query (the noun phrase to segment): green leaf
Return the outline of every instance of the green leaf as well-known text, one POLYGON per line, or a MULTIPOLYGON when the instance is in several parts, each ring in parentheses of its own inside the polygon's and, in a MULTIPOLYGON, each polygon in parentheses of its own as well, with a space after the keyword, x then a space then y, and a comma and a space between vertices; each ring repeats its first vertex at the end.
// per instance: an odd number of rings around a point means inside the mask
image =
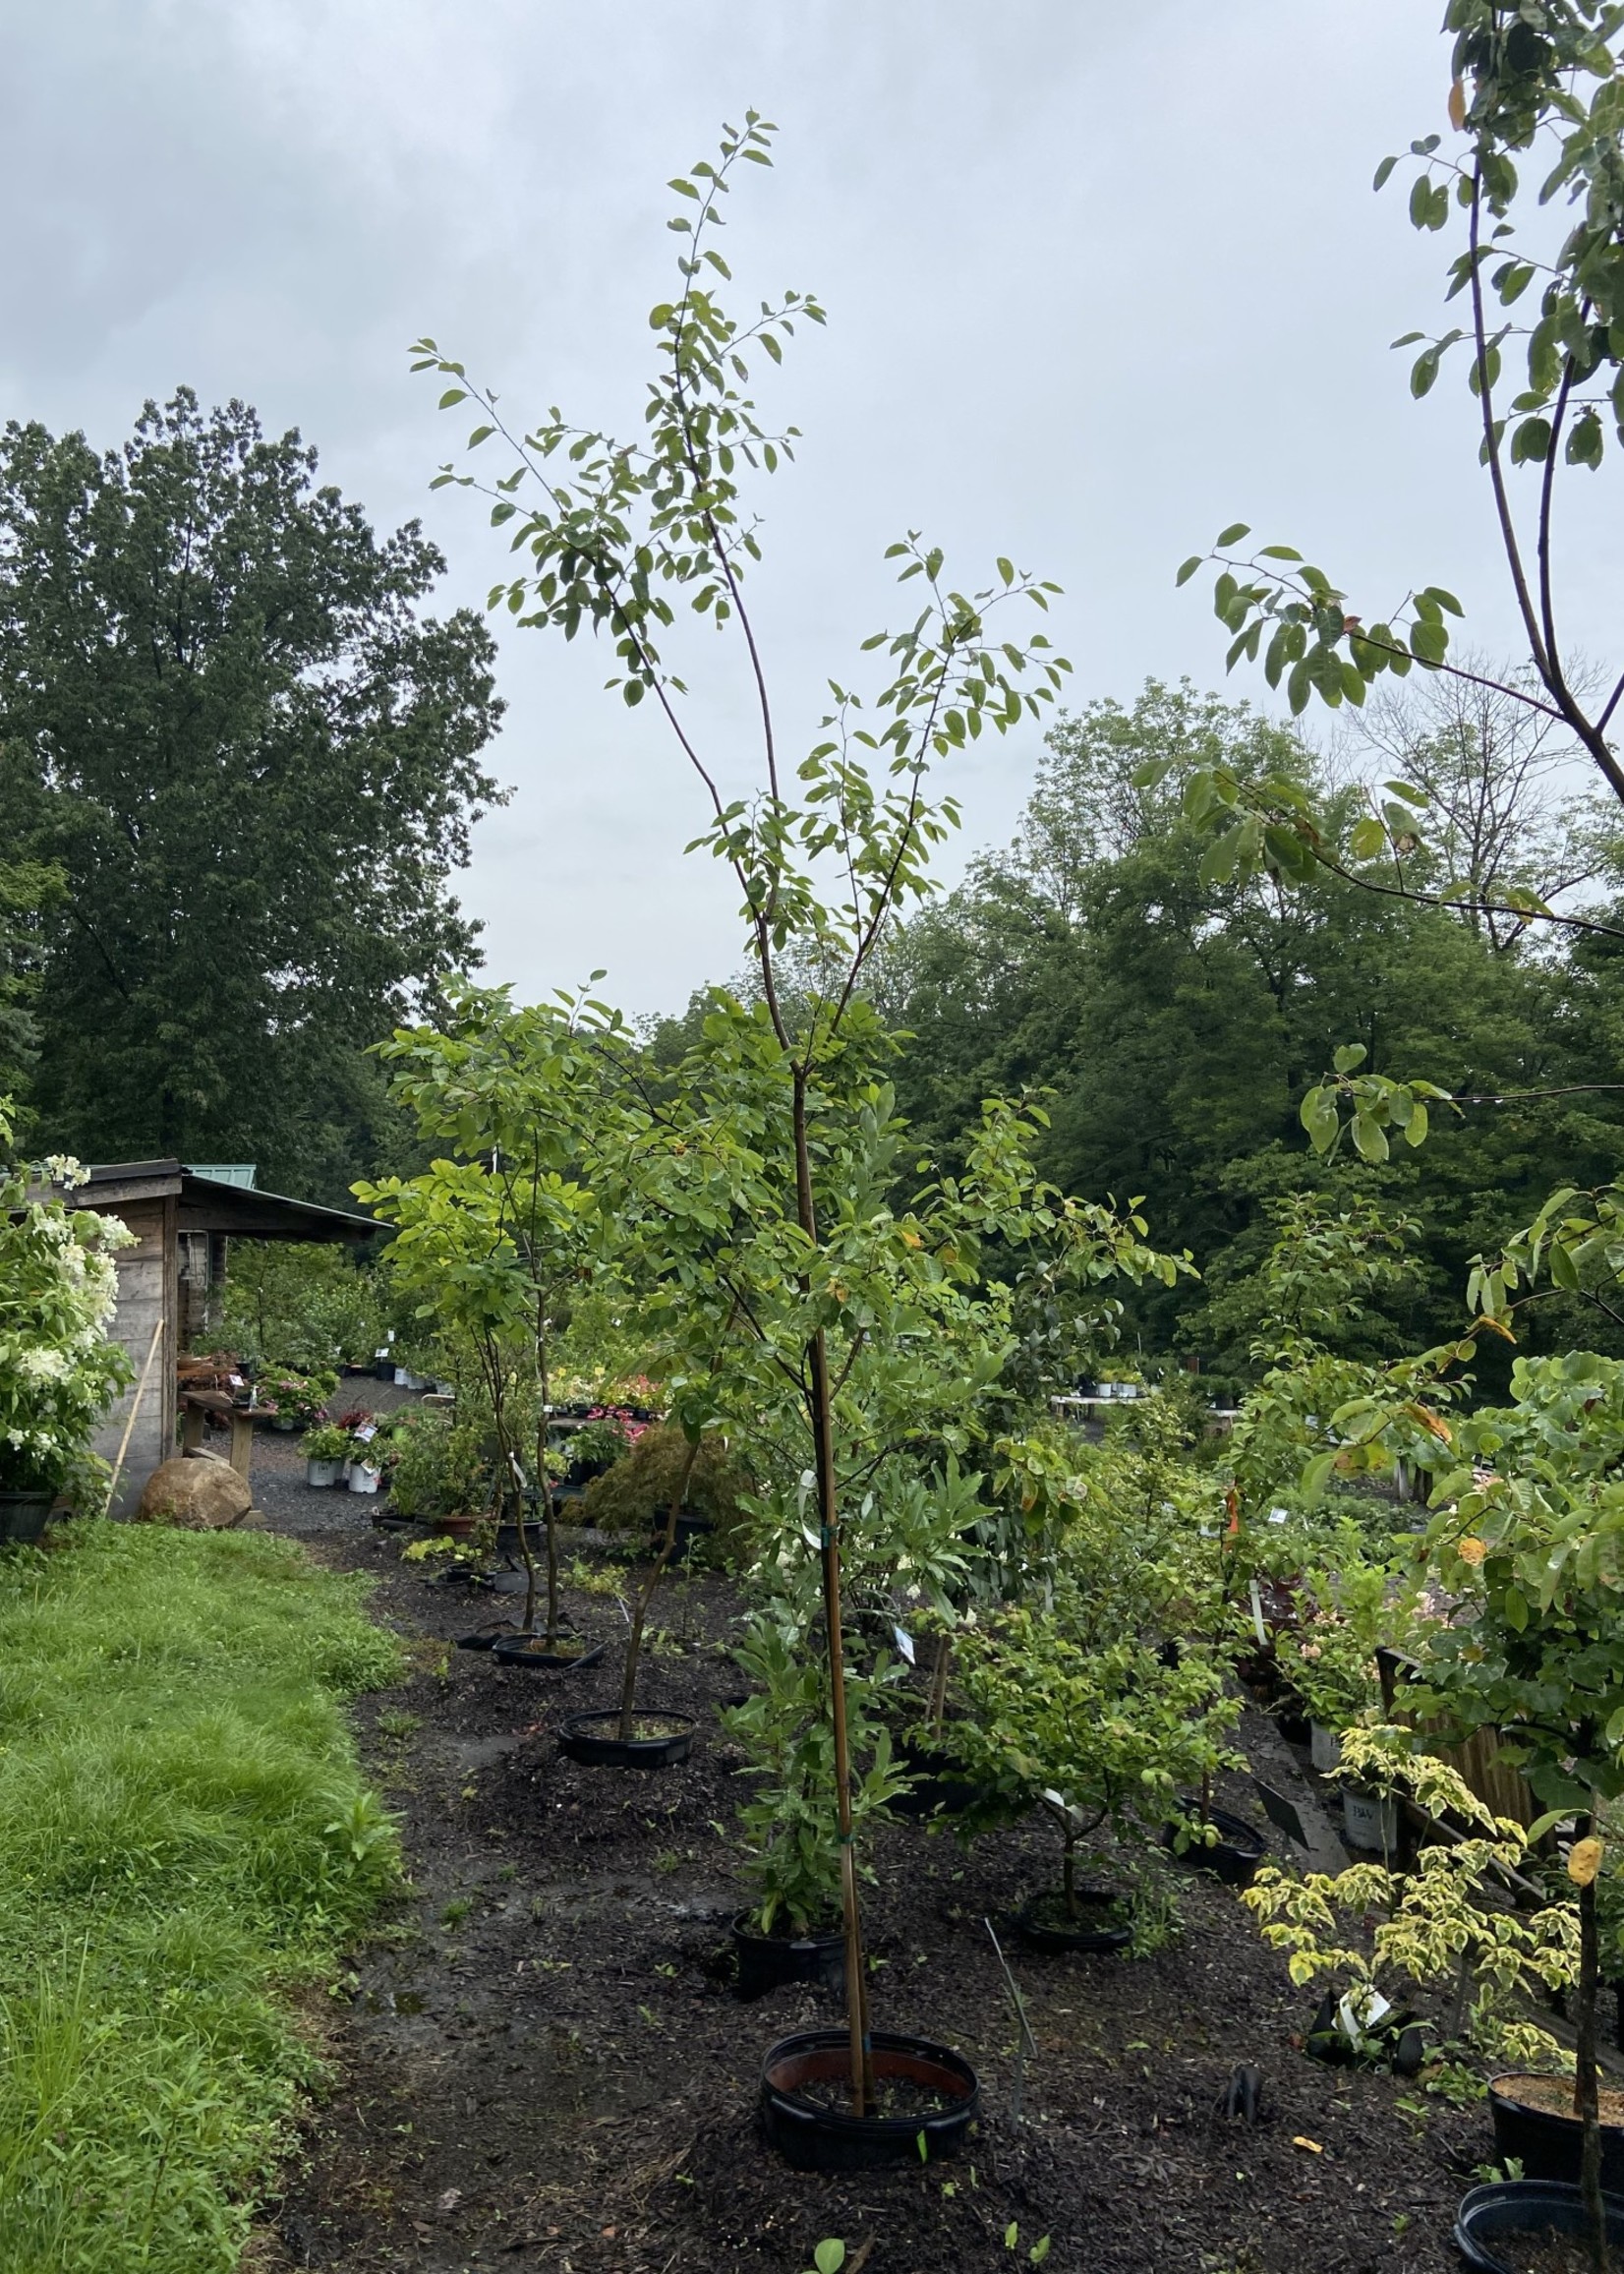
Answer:
POLYGON ((1428 1128, 1428 1109, 1423 1101, 1418 1098, 1413 1103, 1410 1119, 1404 1130, 1409 1146, 1418 1147, 1425 1141, 1428 1128))
POLYGON ((1362 1158, 1373 1163, 1384 1162, 1389 1156, 1389 1146, 1384 1131, 1365 1111, 1356 1112, 1352 1125, 1353 1141, 1362 1158))
POLYGON ((1245 834, 1244 824, 1230 828, 1213 840, 1202 856, 1198 868, 1199 882, 1211 886, 1227 883, 1234 878, 1245 834))
POLYGON ((1541 463, 1548 457, 1551 438, 1551 426, 1547 419, 1537 415, 1523 419, 1513 431, 1510 455, 1514 464, 1526 462, 1541 463))
POLYGON ((1187 583, 1201 566, 1204 556, 1197 554, 1189 557, 1181 566, 1176 577, 1176 587, 1181 587, 1187 583))
POLYGON ((1446 656, 1449 644, 1447 630, 1440 624, 1423 620, 1416 623, 1412 629, 1409 642, 1412 653, 1418 661, 1432 665, 1441 664, 1446 656))
POLYGON ((827 2238, 818 2244, 813 2255, 817 2274, 839 2274, 845 2262, 846 2250, 843 2241, 833 2238, 827 2238))
POLYGON ((1368 1054, 1366 1046, 1360 1044, 1349 1044, 1337 1048, 1333 1056, 1333 1065, 1337 1074, 1345 1076, 1354 1072, 1364 1062, 1368 1054))
POLYGON ((1249 534, 1249 525, 1243 523, 1237 523, 1229 526, 1221 533, 1216 541, 1216 549, 1221 551, 1239 543, 1243 539, 1249 534))
POLYGON ((1355 858, 1362 860, 1373 859, 1381 854, 1387 847, 1387 836, 1381 822, 1372 816, 1366 815, 1356 824, 1351 833, 1351 849, 1355 858))
POLYGON ((1554 1285, 1571 1292, 1577 1292, 1580 1287, 1580 1275, 1571 1251, 1565 1244, 1553 1240, 1548 1253, 1550 1275, 1554 1285))
POLYGON ((443 409, 453 407, 467 399, 468 390, 463 388, 449 388, 439 398, 438 408, 443 409))
POLYGON ((1397 155, 1391 155, 1383 158, 1376 168, 1372 184, 1373 191, 1378 192, 1384 187, 1399 161, 1397 155))
POLYGON ((1314 1457, 1304 1470, 1300 1482, 1300 1488, 1305 1499, 1316 1500, 1321 1496, 1338 1456, 1337 1451, 1333 1449, 1314 1457))

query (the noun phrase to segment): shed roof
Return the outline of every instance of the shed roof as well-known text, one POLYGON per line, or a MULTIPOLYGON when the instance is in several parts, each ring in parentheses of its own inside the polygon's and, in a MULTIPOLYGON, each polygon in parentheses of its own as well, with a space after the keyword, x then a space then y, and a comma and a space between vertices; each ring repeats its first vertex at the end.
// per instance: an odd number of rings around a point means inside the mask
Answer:
POLYGON ((131 1202, 171 1197, 178 1199, 178 1229, 254 1239, 357 1243, 374 1235, 380 1227, 370 1217, 261 1191, 236 1177, 227 1177, 218 1165, 204 1171, 174 1159, 92 1165, 86 1183, 67 1195, 76 1206, 112 1212, 131 1202))

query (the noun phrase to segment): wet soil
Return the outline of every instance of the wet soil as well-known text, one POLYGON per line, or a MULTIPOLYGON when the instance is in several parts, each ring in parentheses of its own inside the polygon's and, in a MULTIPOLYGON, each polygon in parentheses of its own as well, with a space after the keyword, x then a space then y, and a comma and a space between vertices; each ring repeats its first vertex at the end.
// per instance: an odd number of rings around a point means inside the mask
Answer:
MULTIPOLYGON (((951 2162, 842 2178, 792 2173, 760 2140, 755 2110, 763 2055, 780 2036, 839 2021, 841 2009, 811 1986, 788 1986, 743 2007, 730 1991, 727 1924, 743 1900, 731 1832, 739 1764, 717 1720, 740 1676, 724 1653, 737 1598, 719 1576, 676 1574, 658 1599, 640 1704, 701 1720, 688 1763, 657 1773, 582 1768, 560 1755, 554 1731, 564 1716, 617 1704, 623 1616, 613 1600, 571 1593, 577 1631, 615 1642, 596 1667, 548 1677, 450 1647, 484 1612, 400 1558, 401 1538, 375 1531, 368 1499, 305 1488, 297 1439, 265 1438, 256 1450, 255 1494, 265 1519, 332 1565, 377 1573, 376 1614, 409 1638, 413 1671, 394 1691, 362 1702, 357 1719, 371 1770, 403 1824, 413 1889, 380 1939, 358 1953, 323 2015, 335 2075, 257 2237, 257 2274, 311 2267, 332 2274, 462 2274, 510 2266, 562 2274, 803 2274, 821 2238, 839 2236, 871 2274, 979 2274, 1019 2264, 1046 2235, 1054 2274, 1444 2274, 1455 2205, 1493 2146, 1485 2108, 1450 2112, 1388 2076, 1324 2069, 1297 2049, 1316 1994, 1294 1990, 1231 1891, 1200 1873, 1181 1873, 1187 1928, 1178 1944, 1149 1959, 1025 1954, 1004 1925, 1024 1899, 1055 1883, 1059 1849, 1037 1823, 980 1839, 967 1855, 944 1832, 900 1824, 879 1837, 867 1905, 875 2025, 946 2042, 977 2067, 985 2112, 963 2154, 951 2162), (1256 2127, 1222 2120, 1216 2106, 1238 2063, 1256 2063, 1265 2083, 1256 2127), (986 1919, 1000 1929, 1036 2044, 1024 2064, 986 1919)), ((1270 1727, 1248 1716, 1248 1739, 1277 1789, 1298 1774, 1270 1727)), ((1236 1779, 1221 1799, 1263 1826, 1247 1781, 1236 1779)))
MULTIPOLYGON (((1543 2113, 1569 2118, 1575 2117, 1573 2077, 1542 2076, 1521 2072, 1509 2072, 1497 2082, 1501 2095, 1519 2105, 1543 2113)), ((1607 2127, 1624 2127, 1624 2090, 1601 2086, 1597 2093, 1599 2121, 1607 2127)))

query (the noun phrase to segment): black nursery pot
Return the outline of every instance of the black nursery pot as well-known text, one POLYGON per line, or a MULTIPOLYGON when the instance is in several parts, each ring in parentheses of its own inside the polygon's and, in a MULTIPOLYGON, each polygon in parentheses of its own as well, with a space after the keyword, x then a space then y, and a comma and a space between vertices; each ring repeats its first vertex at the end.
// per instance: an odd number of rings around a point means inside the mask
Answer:
POLYGON ((1121 1898, 1111 1890, 1084 1886, 1075 1892, 1081 1914, 1074 1925, 1036 1915, 1044 1898, 1034 1896, 1015 1917, 1022 1942, 1033 1951, 1053 1954, 1120 1952, 1132 1940, 1131 1926, 1109 1923, 1109 1913, 1121 1898))
POLYGON ((493 1627, 490 1626, 479 1628, 456 1638, 455 1646, 458 1650, 473 1652, 491 1652, 498 1642, 512 1638, 515 1631, 509 1624, 493 1627))
MULTIPOLYGON (((1209 1845, 1192 1841, 1180 1858, 1185 1864, 1207 1873, 1234 1887, 1247 1887, 1267 1853, 1265 1839, 1252 1826, 1220 1807, 1212 1806, 1206 1811, 1206 1822, 1220 1833, 1218 1841, 1209 1845)), ((1174 1848, 1176 1837, 1173 1826, 1164 1828, 1164 1844, 1174 1848)), ((1191 1819, 1197 1817, 1197 1808, 1190 1806, 1191 1819)))
POLYGON ((740 1911, 731 1922, 730 1935, 737 1967, 736 1987, 739 1998, 750 2001, 790 1983, 813 1983, 838 1995, 844 1992, 844 1934, 840 1928, 826 1934, 792 1938, 763 1934, 748 1927, 749 1911, 740 1911))
POLYGON ((767 2138, 793 2168, 806 2171, 848 2172, 918 2161, 922 2134, 927 2162, 955 2153, 962 2143, 979 2111, 979 2083, 972 2069, 950 2049, 910 2037, 876 2031, 871 2041, 875 2083, 883 2095, 888 2084, 912 2085, 941 2102, 935 2112, 858 2117, 824 2104, 820 2086, 839 2089, 849 2076, 850 2039, 844 2028, 799 2032, 777 2043, 765 2057, 760 2093, 761 2116, 767 2138))
MULTIPOLYGON (((1519 2159, 1526 2181, 1579 2184, 1584 2127, 1579 2118, 1527 2105, 1517 2097, 1517 2087, 1526 2080, 1523 2074, 1510 2071, 1489 2080, 1489 2099, 1498 2160, 1519 2159)), ((1624 2126, 1601 2125, 1601 2185, 1607 2193, 1624 2198, 1624 2126)))
POLYGON ((35 1544, 41 1538, 56 1498, 55 1489, 43 1491, 0 1491, 0 1543, 19 1544, 35 1544))
POLYGON ((557 1672, 577 1670, 596 1664, 604 1656, 607 1646, 604 1642, 594 1646, 549 1650, 526 1647, 527 1638, 511 1633, 495 1639, 492 1652, 493 1658, 504 1666, 514 1666, 533 1671, 557 1672))
POLYGON ((893 1814, 910 1821, 961 1814, 987 1796, 985 1788, 966 1778, 962 1762, 947 1748, 919 1746, 901 1738, 896 1745, 896 1759, 913 1780, 909 1790, 897 1796, 890 1804, 893 1814))
MULTIPOLYGON (((1527 2180, 1477 2187, 1461 2200, 1452 2238, 1466 2263, 1479 2274, 1519 2274, 1525 2248, 1560 2237, 1574 2237, 1583 2245, 1591 2230, 1577 2184, 1527 2180)), ((1624 2202, 1609 2192, 1603 2198, 1607 2243, 1615 2249, 1624 2245, 1624 2202)))
MULTIPOLYGON (((713 1520, 684 1509, 678 1513, 673 1542, 673 1558, 678 1561, 687 1561, 696 1544, 708 1538, 715 1530, 713 1520)), ((663 1548, 667 1524, 667 1516, 659 1513, 653 1522, 652 1533, 654 1552, 658 1555, 663 1548)))
POLYGON ((560 1746, 568 1757, 583 1765, 650 1770, 676 1765, 687 1759, 694 1743, 697 1721, 690 1715, 646 1713, 638 1718, 679 1725, 667 1734, 621 1739, 615 1733, 620 1719, 617 1710, 571 1716, 560 1728, 560 1746))

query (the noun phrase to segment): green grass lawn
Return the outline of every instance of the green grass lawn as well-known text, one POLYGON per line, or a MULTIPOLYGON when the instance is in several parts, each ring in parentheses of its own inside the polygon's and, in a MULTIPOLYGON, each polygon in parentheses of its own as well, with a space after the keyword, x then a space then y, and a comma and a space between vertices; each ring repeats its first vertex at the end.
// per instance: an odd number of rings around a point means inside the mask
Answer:
POLYGON ((298 2095, 319 2073, 318 2054, 295 2020, 291 1994, 329 1977, 342 1947, 400 1877, 396 1835, 360 1776, 340 1701, 397 1676, 398 1646, 364 1617, 365 1582, 322 1573, 294 1545, 260 1534, 195 1535, 157 1527, 77 1523, 56 1534, 52 1550, 0 1557, 0 2266, 9 2274, 211 2274, 234 2265, 255 2191, 272 2165, 298 2095))

